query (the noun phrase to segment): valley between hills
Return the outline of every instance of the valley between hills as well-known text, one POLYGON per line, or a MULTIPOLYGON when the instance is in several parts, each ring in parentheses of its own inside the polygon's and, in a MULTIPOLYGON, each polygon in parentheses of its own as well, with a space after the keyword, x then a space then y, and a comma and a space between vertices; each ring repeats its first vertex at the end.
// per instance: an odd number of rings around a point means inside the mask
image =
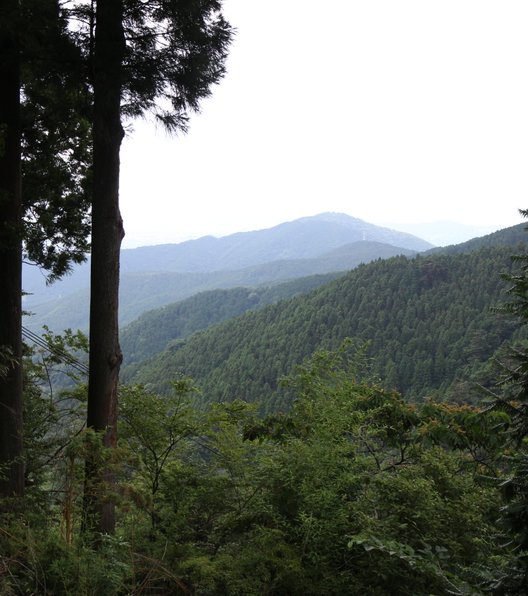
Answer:
MULTIPOLYGON (((85 428, 86 389, 82 364, 84 337, 67 331, 60 337, 47 333, 47 350, 33 352, 26 372, 30 378, 25 423, 28 482, 28 510, 37 528, 14 521, 0 541, 13 560, 25 563, 6 581, 31 586, 33 553, 52 593, 132 593, 258 595, 293 595, 524 594, 525 580, 526 453, 522 440, 526 435, 526 295, 528 264, 527 247, 524 223, 449 247, 433 247, 418 238, 377 229, 346 216, 324 214, 253 234, 123 251, 122 322, 121 343, 124 355, 119 392, 118 447, 108 459, 116 476, 116 531, 96 551, 74 538, 81 521, 85 453, 103 454, 96 435, 85 428), (20 530, 38 546, 20 556, 20 530), (71 348, 76 357, 63 367, 58 363, 71 348)), ((27 317, 27 325, 45 321, 83 328, 86 324, 83 265, 64 282, 27 298, 39 314, 27 317)))
MULTIPOLYGON (((494 311, 504 298, 505 285, 500 276, 512 271, 511 255, 526 244, 523 224, 455 245, 439 248, 411 235, 392 231, 340 214, 321 214, 268 229, 220 238, 207 237, 179 244, 124 250, 120 301, 124 360, 121 377, 125 383, 141 383, 154 392, 169 393, 173 379, 191 376, 201 389, 204 403, 238 398, 259 403, 263 413, 290 408, 291 396, 279 380, 319 349, 336 349, 346 337, 366 347, 372 372, 385 388, 398 390, 414 401, 432 397, 443 400, 475 403, 477 382, 483 384, 490 375, 490 362, 506 344, 520 335, 512 321, 494 311)), ((66 281, 41 291, 33 271, 27 282, 37 288, 29 301, 29 311, 35 305, 36 314, 26 318, 26 325, 35 331, 44 323, 56 332, 64 328, 87 329, 88 297, 85 287, 87 266, 81 264, 66 281)))

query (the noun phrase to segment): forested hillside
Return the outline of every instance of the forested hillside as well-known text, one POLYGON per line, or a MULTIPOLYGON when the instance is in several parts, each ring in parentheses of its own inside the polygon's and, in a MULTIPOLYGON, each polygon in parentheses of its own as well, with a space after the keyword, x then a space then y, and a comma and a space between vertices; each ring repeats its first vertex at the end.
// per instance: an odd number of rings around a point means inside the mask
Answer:
MULTIPOLYGON (((287 407, 289 397, 278 388, 278 379, 320 347, 336 347, 346 336, 369 344, 368 354, 373 358, 373 368, 384 386, 402 391, 410 398, 422 398, 436 391, 455 390, 454 381, 464 379, 485 362, 514 333, 515 325, 490 309, 501 301, 505 286, 500 274, 511 270, 511 254, 516 250, 510 246, 481 249, 472 253, 449 256, 441 255, 411 259, 395 258, 364 265, 310 294, 251 312, 177 342, 151 360, 126 370, 126 381, 140 382, 157 391, 167 391, 171 380, 183 374, 192 376, 202 386, 205 402, 237 398, 265 402, 264 410, 287 407)), ((454 398, 460 401, 469 399, 461 385, 454 398)))
MULTIPOLYGON (((125 273, 121 276, 120 297, 120 320, 123 325, 129 323, 147 311, 184 299, 202 291, 243 286, 254 287, 265 284, 274 284, 311 275, 350 270, 362 263, 366 263, 378 258, 386 258, 397 255, 415 255, 415 251, 408 250, 382 243, 367 241, 360 241, 344 245, 314 258, 283 260, 275 261, 236 270, 228 270, 201 272, 174 272, 167 270, 163 271, 133 272, 125 273)), ((88 322, 88 290, 84 289, 58 296, 41 304, 35 303, 37 296, 26 298, 26 309, 34 314, 26 319, 26 325, 37 332, 44 325, 58 332, 66 328, 75 328, 86 329, 88 322)))
POLYGON ((306 293, 340 276, 339 272, 323 275, 311 276, 276 285, 254 288, 239 288, 214 290, 199 293, 185 300, 147 312, 124 328, 121 335, 121 343, 126 363, 129 364, 143 360, 164 349, 170 341, 186 337, 195 332, 227 319, 233 318, 245 312, 297 295, 306 293))
MULTIPOLYGON (((219 290, 204 294, 199 294, 180 303, 171 304, 163 308, 147 312, 131 323, 123 330, 121 340, 127 365, 151 356, 163 349, 169 341, 185 337, 208 326, 239 315, 248 310, 257 308, 300 293, 305 293, 340 275, 339 272, 345 262, 356 265, 362 262, 369 262, 373 251, 378 251, 380 257, 387 258, 399 250, 387 245, 365 241, 345 245, 316 260, 302 260, 273 263, 254 270, 260 272, 281 266, 297 267, 297 274, 307 264, 315 269, 318 262, 322 268, 332 269, 331 260, 337 273, 303 278, 277 286, 261 287, 250 289, 235 288, 231 291, 219 290)), ((502 246, 514 246, 525 241, 525 225, 522 224, 456 245, 430 250, 423 254, 456 254, 469 253, 483 247, 502 246)), ((400 251, 409 256, 411 251, 400 251)))

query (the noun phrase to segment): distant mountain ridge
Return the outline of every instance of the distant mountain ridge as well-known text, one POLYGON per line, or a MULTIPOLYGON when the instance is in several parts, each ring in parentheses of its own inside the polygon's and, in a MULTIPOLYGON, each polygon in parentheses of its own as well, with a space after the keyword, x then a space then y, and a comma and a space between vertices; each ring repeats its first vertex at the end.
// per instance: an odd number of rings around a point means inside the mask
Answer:
MULTIPOLYGON (((239 286, 250 287, 279 284, 291 280, 316 275, 347 271, 361 264, 380 258, 389 258, 396 255, 413 256, 415 252, 376 242, 362 241, 342 246, 318 258, 276 261, 236 270, 205 272, 131 272, 122 275, 120 291, 120 324, 127 324, 151 309, 158 308, 188 298, 196 293, 216 289, 227 289, 239 286)), ((45 324, 57 332, 66 328, 87 329, 89 306, 88 288, 83 288, 60 297, 34 306, 26 305, 26 310, 36 313, 27 319, 25 324, 36 332, 45 324)))
MULTIPOLYGON (((325 213, 299 219, 270 228, 249 232, 242 232, 219 238, 208 236, 176 244, 166 244, 121 250, 121 273, 167 272, 198 273, 241 269, 280 260, 307 259, 318 257, 344 245, 361 241, 372 241, 418 252, 433 248, 432 244, 409 234, 374 225, 344 214, 325 213)), ((85 263, 74 268, 72 274, 43 291, 46 283, 41 272, 34 267, 25 267, 24 272, 24 288, 27 292, 46 295, 51 298, 89 286, 89 265, 85 263)))
POLYGON ((314 216, 306 217, 265 229, 251 232, 242 232, 219 238, 209 236, 177 244, 171 244, 125 250, 122 254, 122 272, 163 270, 185 272, 200 272, 243 268, 280 260, 303 259, 314 258, 346 244, 361 241, 371 241, 390 245, 418 252, 433 248, 432 244, 410 234, 381 227, 347 215, 338 213, 324 213, 314 216))
POLYGON ((424 223, 384 224, 388 227, 415 235, 431 243, 436 246, 445 246, 462 243, 468 240, 472 239, 493 233, 501 229, 501 226, 493 225, 488 225, 484 226, 478 225, 464 224, 452 221, 440 220, 437 221, 424 223))
MULTIPOLYGON (((239 286, 252 286, 277 283, 306 276, 348 270, 374 259, 402 255, 410 256, 431 247, 429 243, 408 234, 379 227, 343 214, 326 213, 281 224, 272 228, 251 232, 243 232, 220 238, 207 237, 172 245, 163 245, 123 250, 121 254, 121 323, 127 323, 148 310, 181 300, 201 291, 239 286)), ((47 288, 43 274, 36 268, 26 267, 24 271, 24 290, 30 294, 24 301, 24 308, 36 315, 26 321, 33 329, 39 329, 44 324, 57 331, 69 327, 86 329, 88 320, 89 263, 75 267, 71 275, 47 288)))

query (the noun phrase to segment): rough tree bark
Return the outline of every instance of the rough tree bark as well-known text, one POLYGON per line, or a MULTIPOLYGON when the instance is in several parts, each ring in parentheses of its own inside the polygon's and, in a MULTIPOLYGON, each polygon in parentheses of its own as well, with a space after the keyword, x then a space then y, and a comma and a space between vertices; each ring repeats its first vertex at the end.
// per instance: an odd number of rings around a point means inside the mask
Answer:
MULTIPOLYGON (((119 207, 119 194, 120 148, 123 136, 120 111, 122 70, 125 41, 122 22, 122 0, 97 0, 93 69, 94 110, 93 131, 93 176, 91 269, 89 377, 87 427, 103 434, 104 447, 115 447, 117 439, 117 396, 119 371, 122 358, 118 333, 118 304, 120 247, 124 232, 119 207)), ((115 525, 115 508, 110 493, 114 483, 111 468, 94 455, 86 460, 85 519, 89 529, 105 533, 113 533, 115 525)))
POLYGON ((3 372, 0 376, 0 497, 22 495, 24 486, 24 466, 22 456, 22 378, 21 297, 22 283, 21 279, 22 255, 21 225, 20 122, 20 63, 17 32, 18 0, 2 0, 0 11, 0 277, 0 355, 3 372))

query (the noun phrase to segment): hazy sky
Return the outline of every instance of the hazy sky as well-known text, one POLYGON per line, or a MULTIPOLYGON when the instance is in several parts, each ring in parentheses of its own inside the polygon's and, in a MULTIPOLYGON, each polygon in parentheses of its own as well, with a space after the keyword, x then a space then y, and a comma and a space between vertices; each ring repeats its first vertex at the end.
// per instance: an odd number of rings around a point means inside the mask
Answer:
POLYGON ((322 211, 338 211, 375 223, 403 223, 442 220, 503 227, 521 222, 517 209, 528 206, 528 4, 522 0, 224 0, 224 13, 238 31, 229 59, 227 75, 203 106, 202 113, 193 118, 188 135, 172 138, 146 122, 136 122, 122 149, 121 201, 127 236, 123 246, 179 241, 208 234, 220 235, 266 227, 322 211))

